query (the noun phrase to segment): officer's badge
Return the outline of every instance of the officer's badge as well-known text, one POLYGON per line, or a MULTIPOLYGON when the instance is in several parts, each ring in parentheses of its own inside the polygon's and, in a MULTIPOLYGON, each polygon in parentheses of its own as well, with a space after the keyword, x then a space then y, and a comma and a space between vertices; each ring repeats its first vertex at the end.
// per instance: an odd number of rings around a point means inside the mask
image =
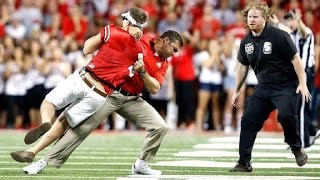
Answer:
POLYGON ((252 43, 249 43, 245 44, 245 51, 247 55, 252 54, 254 50, 254 47, 252 43))
POLYGON ((272 50, 272 46, 271 42, 265 42, 263 46, 263 53, 266 54, 271 54, 272 50))

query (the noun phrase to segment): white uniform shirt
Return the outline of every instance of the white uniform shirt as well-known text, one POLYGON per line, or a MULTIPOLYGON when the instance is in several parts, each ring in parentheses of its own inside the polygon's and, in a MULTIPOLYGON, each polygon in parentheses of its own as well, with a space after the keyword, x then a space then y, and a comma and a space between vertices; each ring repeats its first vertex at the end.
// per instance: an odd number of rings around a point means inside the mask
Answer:
POLYGON ((291 32, 290 35, 295 45, 298 50, 300 56, 303 62, 304 67, 307 68, 311 68, 314 66, 315 62, 314 40, 314 36, 312 32, 308 27, 307 30, 307 35, 306 39, 302 39, 301 34, 300 35, 299 31, 295 32, 291 32), (308 64, 306 67, 306 63, 308 62, 308 64))
POLYGON ((194 59, 195 63, 197 66, 201 66, 201 71, 199 77, 199 81, 202 83, 210 83, 219 85, 222 84, 222 75, 220 71, 219 72, 218 67, 214 66, 213 68, 209 68, 205 66, 202 65, 202 63, 210 58, 210 55, 208 51, 203 51, 194 55, 194 59))
POLYGON ((24 74, 20 72, 20 68, 15 63, 11 69, 12 73, 8 79, 7 78, 5 89, 5 93, 6 95, 15 96, 22 96, 26 95, 27 89, 26 87, 25 74, 24 74))

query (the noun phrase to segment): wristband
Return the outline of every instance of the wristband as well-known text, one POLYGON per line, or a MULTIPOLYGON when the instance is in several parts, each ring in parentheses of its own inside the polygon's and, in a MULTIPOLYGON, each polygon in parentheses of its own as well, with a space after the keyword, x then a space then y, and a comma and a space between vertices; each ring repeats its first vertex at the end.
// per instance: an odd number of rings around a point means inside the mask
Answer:
POLYGON ((140 75, 145 75, 146 71, 145 69, 144 69, 140 71, 139 74, 140 75))

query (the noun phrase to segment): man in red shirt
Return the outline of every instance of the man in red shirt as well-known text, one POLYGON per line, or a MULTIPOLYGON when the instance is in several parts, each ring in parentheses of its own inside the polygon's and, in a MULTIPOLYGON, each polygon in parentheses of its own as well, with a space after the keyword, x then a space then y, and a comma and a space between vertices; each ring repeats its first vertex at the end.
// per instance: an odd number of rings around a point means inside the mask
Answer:
POLYGON ((137 59, 137 54, 142 52, 136 41, 142 36, 142 25, 146 20, 147 16, 143 10, 135 7, 130 9, 127 13, 122 14, 123 20, 123 29, 114 25, 109 25, 101 29, 100 33, 86 41, 83 50, 84 54, 92 53, 99 49, 97 54, 85 68, 93 72, 92 74, 77 70, 54 88, 46 97, 41 106, 41 115, 43 124, 28 132, 25 138, 25 143, 30 144, 34 142, 43 134, 50 129, 50 130, 38 144, 26 151, 19 151, 11 153, 12 158, 20 162, 29 162, 33 161, 33 156, 47 146, 60 137, 61 135, 69 126, 74 127, 97 111, 105 102, 107 97, 112 91, 111 87, 115 87, 127 78, 130 78, 128 67, 134 63, 137 59), (51 129, 51 124, 54 120, 55 111, 67 106, 69 105, 61 115, 55 122, 51 129), (114 69, 115 63, 118 67, 116 72, 109 69, 114 69), (105 85, 103 81, 110 81, 111 84, 105 85))
MULTIPOLYGON (((45 168, 48 162, 57 167, 61 167, 69 156, 82 141, 109 115, 113 112, 116 112, 139 127, 144 128, 149 132, 145 139, 143 148, 138 158, 132 167, 132 174, 157 175, 161 175, 161 171, 151 169, 146 162, 154 157, 160 146, 162 140, 168 130, 168 126, 163 119, 155 109, 140 97, 139 93, 144 88, 152 94, 158 93, 164 80, 164 76, 168 65, 167 58, 174 54, 183 44, 180 36, 177 32, 168 30, 160 38, 152 38, 145 36, 137 43, 143 53, 144 57, 134 62, 132 66, 125 66, 126 69, 130 71, 129 77, 122 82, 118 81, 110 81, 112 74, 96 80, 103 84, 105 92, 109 95, 106 101, 100 108, 100 109, 78 126, 68 130, 64 136, 57 142, 52 150, 42 159, 22 169, 27 173, 32 174, 36 174, 45 168)), ((95 77, 98 69, 97 65, 93 59, 92 65, 88 64, 85 75, 89 73, 91 77, 95 77)), ((121 72, 124 68, 120 65, 112 67, 119 69, 114 72, 114 77, 120 79, 124 76, 117 77, 117 74, 121 72)), ((96 43, 93 41, 89 47, 95 47, 96 43)), ((35 156, 33 153, 32 161, 35 156)))
POLYGON ((126 13, 122 14, 123 20, 123 29, 114 25, 108 25, 100 30, 100 33, 92 37, 85 42, 83 50, 84 54, 89 54, 99 49, 97 54, 85 68, 86 71, 79 71, 77 70, 65 80, 60 83, 56 88, 47 95, 41 106, 41 115, 43 124, 27 133, 25 140, 26 145, 34 142, 43 134, 51 128, 51 124, 54 120, 55 109, 56 111, 72 103, 62 115, 59 119, 62 121, 65 117, 72 128, 94 113, 104 103, 107 96, 112 90, 110 87, 116 88, 121 82, 130 77, 128 68, 137 58, 137 54, 142 52, 135 40, 141 38, 142 34, 142 25, 146 20, 146 14, 142 9, 136 8, 132 8, 126 13), (87 73, 85 72, 89 70, 93 74, 87 73), (108 82, 108 86, 103 84, 104 82, 108 82))

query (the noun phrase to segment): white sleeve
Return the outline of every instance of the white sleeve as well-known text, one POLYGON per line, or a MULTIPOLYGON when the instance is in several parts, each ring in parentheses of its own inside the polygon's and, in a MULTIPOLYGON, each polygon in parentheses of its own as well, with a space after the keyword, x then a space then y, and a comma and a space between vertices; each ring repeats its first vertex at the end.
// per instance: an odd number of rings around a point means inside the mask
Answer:
POLYGON ((104 36, 103 41, 106 42, 109 40, 111 34, 110 30, 110 26, 108 25, 104 27, 104 33, 103 38, 104 36))

